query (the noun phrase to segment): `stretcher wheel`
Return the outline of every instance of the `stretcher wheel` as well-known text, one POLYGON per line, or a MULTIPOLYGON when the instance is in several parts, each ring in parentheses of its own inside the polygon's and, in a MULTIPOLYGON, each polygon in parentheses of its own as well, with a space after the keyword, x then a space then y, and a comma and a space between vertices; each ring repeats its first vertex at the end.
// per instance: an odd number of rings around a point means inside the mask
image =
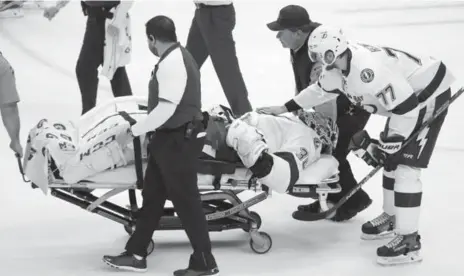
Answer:
POLYGON ((132 235, 135 230, 135 225, 124 225, 124 230, 125 230, 127 234, 132 235))
MULTIPOLYGON (((260 229, 262 222, 262 220, 259 214, 253 211, 250 212, 250 217, 255 221, 257 226, 256 229, 260 229)), ((246 232, 249 232, 251 227, 251 220, 250 223, 247 228, 242 229, 246 232)))
POLYGON ((147 256, 151 254, 152 253, 153 253, 155 245, 153 240, 150 240, 149 244, 147 248, 147 256))
POLYGON ((254 241, 252 237, 250 240, 250 246, 253 251, 258 254, 264 254, 268 252, 272 247, 272 239, 269 234, 268 234, 264 232, 258 232, 258 234, 260 238, 261 241, 257 242, 254 241))

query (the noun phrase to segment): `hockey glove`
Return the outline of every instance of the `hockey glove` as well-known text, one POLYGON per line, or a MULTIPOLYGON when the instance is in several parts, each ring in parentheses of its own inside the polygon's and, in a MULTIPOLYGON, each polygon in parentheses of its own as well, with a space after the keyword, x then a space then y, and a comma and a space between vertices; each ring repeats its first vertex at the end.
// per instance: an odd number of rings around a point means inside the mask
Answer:
POLYGON ((351 138, 349 146, 349 151, 353 151, 353 153, 364 161, 370 166, 376 167, 381 164, 381 162, 376 155, 376 152, 379 151, 378 146, 379 142, 377 140, 371 139, 369 135, 366 130, 363 130, 358 132, 351 138))
POLYGON ((401 136, 386 137, 385 133, 381 131, 380 135, 379 146, 378 151, 376 151, 376 158, 380 159, 384 165, 385 171, 393 171, 397 168, 399 160, 401 156, 401 152, 400 151, 405 140, 405 138, 401 136))

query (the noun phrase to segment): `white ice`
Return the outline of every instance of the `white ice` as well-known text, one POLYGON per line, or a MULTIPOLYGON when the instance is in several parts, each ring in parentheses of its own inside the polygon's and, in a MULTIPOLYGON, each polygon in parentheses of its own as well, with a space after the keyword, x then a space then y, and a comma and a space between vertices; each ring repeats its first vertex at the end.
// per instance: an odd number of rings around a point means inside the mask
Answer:
MULTIPOLYGON (((263 221, 262 229, 271 235, 274 242, 273 249, 265 255, 256 255, 249 248, 247 235, 240 230, 211 234, 214 250, 222 275, 321 275, 330 276, 393 275, 397 276, 448 275, 464 275, 461 250, 464 245, 462 230, 464 219, 462 200, 464 193, 461 176, 458 172, 463 157, 461 144, 464 138, 460 114, 464 101, 460 98, 451 108, 430 167, 422 175, 424 190, 421 229, 424 261, 420 264, 387 268, 375 264, 375 252, 381 241, 361 241, 359 237, 361 224, 381 212, 382 200, 380 173, 364 186, 374 200, 374 205, 351 221, 339 224, 323 221, 306 223, 293 220, 290 215, 297 205, 306 201, 283 195, 276 195, 253 208, 261 214, 263 221)), ((356 39, 371 43, 382 43, 408 50, 419 51, 442 58, 462 83, 463 77, 464 42, 462 38, 464 3, 447 1, 310 1, 274 1, 240 0, 236 3, 237 23, 234 34, 240 65, 248 87, 251 101, 255 107, 281 103, 293 95, 294 87, 289 55, 265 24, 275 19, 280 8, 288 4, 303 4, 314 20, 324 23, 344 26, 356 39)), ((130 273, 115 272, 101 262, 102 255, 117 253, 123 250, 127 237, 121 225, 85 211, 50 196, 46 196, 22 182, 13 153, 8 149, 9 140, 5 131, 0 131, 2 178, 0 185, 0 275, 9 276, 29 275, 56 276, 130 275, 130 273)), ((23 143, 30 128, 42 118, 76 119, 80 112, 80 97, 74 71, 85 24, 78 1, 65 8, 51 23, 42 17, 40 11, 25 11, 25 18, 0 20, 0 49, 15 68, 18 88, 22 99, 20 106, 23 143)), ((133 18, 133 60, 128 69, 134 94, 146 96, 148 79, 156 60, 147 50, 144 23, 153 16, 163 13, 173 18, 177 26, 180 42, 185 43, 194 9, 192 1, 136 1, 131 13, 133 18)), ((148 258, 150 275, 171 275, 172 270, 186 266, 191 249, 183 231, 156 232, 154 237, 157 243, 156 252, 148 258)), ((226 102, 210 61, 202 69, 204 107, 226 102)), ((360 179, 371 169, 351 156, 354 173, 360 179)), ((383 120, 373 116, 367 128, 375 136, 383 126, 383 120)), ((102 79, 99 100, 111 98, 108 80, 102 79)))

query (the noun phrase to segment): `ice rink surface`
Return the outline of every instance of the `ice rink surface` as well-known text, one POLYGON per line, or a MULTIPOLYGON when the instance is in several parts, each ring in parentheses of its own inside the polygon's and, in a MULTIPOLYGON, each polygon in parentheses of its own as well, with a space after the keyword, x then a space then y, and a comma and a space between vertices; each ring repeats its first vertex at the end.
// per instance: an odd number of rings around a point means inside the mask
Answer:
MULTIPOLYGON (((247 234, 240 230, 211 234, 215 253, 222 275, 265 275, 384 276, 464 275, 461 250, 464 244, 461 228, 464 223, 464 212, 462 201, 464 190, 460 173, 464 135, 461 122, 464 99, 459 99, 452 107, 446 121, 430 168, 422 173, 424 191, 421 229, 424 261, 420 264, 395 267, 380 267, 375 262, 375 250, 386 241, 367 242, 359 239, 361 223, 381 213, 382 200, 381 173, 364 186, 374 200, 374 205, 351 221, 339 224, 323 221, 306 223, 293 220, 290 214, 303 200, 283 195, 276 195, 252 209, 260 213, 263 220, 262 229, 273 237, 273 249, 265 255, 258 255, 249 250, 247 234)), ((283 49, 273 33, 266 28, 266 23, 276 19, 279 9, 288 4, 301 4, 307 8, 313 20, 323 23, 342 26, 354 39, 368 43, 376 43, 441 57, 458 79, 457 86, 461 85, 464 78, 462 63, 464 57, 463 20, 464 2, 438 1, 274 1, 240 0, 236 2, 237 22, 234 34, 241 68, 248 87, 251 101, 255 107, 281 103, 293 95, 294 87, 289 52, 283 49)), ((2 130, 0 136, 2 179, 0 186, 0 275, 9 276, 78 276, 127 275, 133 274, 112 270, 100 261, 103 254, 120 253, 128 237, 120 225, 32 189, 22 181, 17 169, 15 158, 8 147, 9 141, 6 131, 2 130)), ((26 11, 25 18, 0 20, 0 50, 15 67, 18 88, 22 99, 20 106, 23 143, 30 128, 42 118, 63 119, 76 119, 80 112, 80 97, 74 71, 85 25, 78 1, 69 5, 51 22, 42 17, 40 11, 26 11)), ((179 39, 184 44, 195 7, 190 1, 154 1, 137 1, 131 11, 133 22, 133 59, 128 71, 135 95, 146 96, 148 79, 156 60, 147 49, 144 24, 151 17, 162 13, 172 17, 177 25, 179 39)), ((157 232, 154 237, 157 243, 155 253, 148 258, 150 275, 171 275, 173 269, 186 267, 191 250, 184 231, 172 232, 157 232)), ((202 69, 204 107, 226 102, 209 59, 202 69)), ((373 116, 368 125, 368 130, 375 138, 383 127, 384 119, 373 116)), ((355 174, 360 179, 371 169, 350 155, 355 174)), ((109 82, 102 78, 99 100, 110 99, 109 82)))

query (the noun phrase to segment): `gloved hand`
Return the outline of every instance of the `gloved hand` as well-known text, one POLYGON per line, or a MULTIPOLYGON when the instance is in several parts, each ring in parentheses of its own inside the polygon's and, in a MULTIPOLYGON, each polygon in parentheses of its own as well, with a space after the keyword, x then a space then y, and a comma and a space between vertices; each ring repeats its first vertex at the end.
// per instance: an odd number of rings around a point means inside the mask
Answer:
POLYGON ((384 165, 385 171, 392 171, 396 170, 400 156, 400 150, 405 140, 405 138, 401 136, 396 136, 386 137, 385 133, 381 131, 380 136, 378 151, 375 152, 376 158, 380 159, 384 165))
POLYGON ((56 15, 59 11, 59 8, 52 6, 53 7, 44 8, 44 14, 43 12, 44 17, 48 19, 48 20, 52 20, 56 15))
POLYGON ((351 139, 349 145, 348 150, 353 152, 356 156, 360 158, 364 161, 370 166, 376 167, 383 163, 378 158, 378 156, 376 156, 376 152, 380 150, 378 149, 379 143, 376 139, 371 139, 369 135, 365 129, 356 133, 351 139))
POLYGON ((258 108, 255 110, 257 113, 269 115, 275 115, 275 116, 288 112, 287 108, 284 106, 270 106, 268 107, 264 107, 258 108))

